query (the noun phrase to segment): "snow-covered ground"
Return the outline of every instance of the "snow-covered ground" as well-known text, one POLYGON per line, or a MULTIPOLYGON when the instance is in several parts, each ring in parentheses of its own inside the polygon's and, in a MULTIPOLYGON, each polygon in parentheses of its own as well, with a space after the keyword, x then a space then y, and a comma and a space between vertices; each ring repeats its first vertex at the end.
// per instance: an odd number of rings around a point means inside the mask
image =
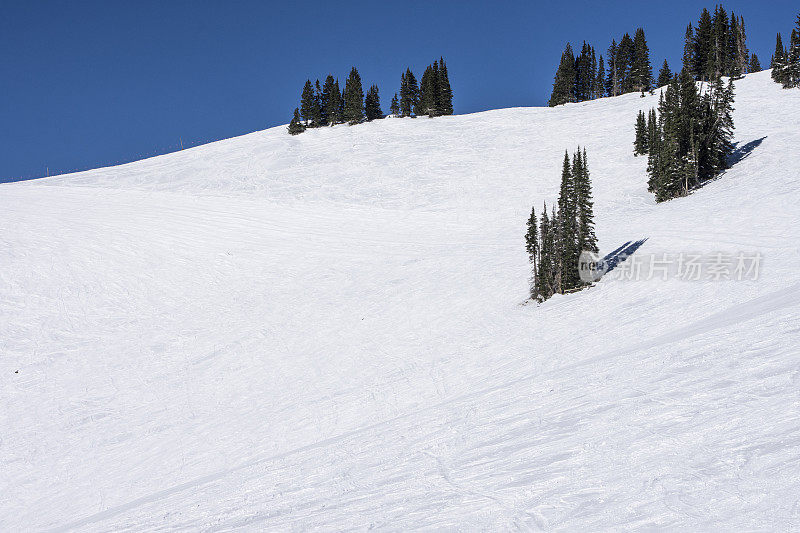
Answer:
POLYGON ((796 236, 800 210, 800 91, 782 91, 764 71, 737 82, 736 139, 744 156, 723 177, 689 197, 657 205, 646 190, 645 159, 631 155, 636 110, 656 106, 658 96, 631 95, 551 109, 519 108, 427 120, 397 119, 315 130, 293 137, 277 128, 118 167, 0 186, 0 530, 343 530, 347 529, 572 530, 665 529, 702 530, 786 530, 800 528, 800 255, 796 236), (587 147, 601 249, 611 251, 629 240, 648 239, 636 254, 761 253, 758 281, 623 280, 610 275, 589 291, 526 306, 528 267, 523 237, 530 207, 556 198, 563 151, 587 147))

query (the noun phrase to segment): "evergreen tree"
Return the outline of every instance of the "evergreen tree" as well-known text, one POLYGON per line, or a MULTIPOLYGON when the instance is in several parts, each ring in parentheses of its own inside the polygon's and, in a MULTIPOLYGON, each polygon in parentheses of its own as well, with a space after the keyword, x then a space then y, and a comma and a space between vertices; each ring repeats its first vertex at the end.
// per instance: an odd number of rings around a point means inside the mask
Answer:
POLYGON ((574 178, 576 191, 577 231, 578 252, 587 251, 597 253, 599 250, 596 243, 597 239, 595 234, 594 223, 592 191, 586 151, 584 146, 582 155, 579 149, 575 157, 577 164, 578 171, 574 178))
POLYGON ((695 79, 707 81, 713 73, 715 65, 715 60, 713 46, 714 29, 710 13, 704 8, 702 12, 695 31, 693 56, 694 64, 692 71, 695 79))
POLYGON ((578 272, 578 261, 580 252, 577 241, 576 194, 574 174, 580 172, 580 163, 573 159, 572 165, 567 151, 563 164, 561 184, 558 202, 558 247, 559 251, 558 286, 559 292, 563 293, 579 286, 580 282, 578 272))
MULTIPOLYGON (((696 47, 693 27, 691 23, 687 27, 685 34, 684 42, 683 57, 682 55, 683 68, 690 70, 695 78, 699 78, 699 73, 696 69, 696 64, 695 57, 696 47)), ((659 83, 659 87, 667 85, 659 83)))
POLYGON ((355 124, 363 120, 364 116, 364 97, 361 79, 356 67, 352 67, 350 74, 345 83, 343 119, 350 124, 355 124))
POLYGON ((667 60, 665 59, 661 68, 659 72, 658 79, 656 84, 659 88, 668 85, 673 75, 669 67, 667 60))
POLYGON ((397 93, 395 93, 391 101, 390 112, 393 116, 398 116, 400 112, 400 108, 399 106, 397 93))
POLYGON ((748 72, 750 55, 746 45, 746 38, 745 25, 743 17, 738 17, 733 13, 731 14, 730 31, 728 38, 728 53, 729 57, 727 74, 732 77, 740 77, 748 72))
POLYGON ((438 91, 441 101, 439 109, 439 114, 444 115, 452 115, 454 111, 453 102, 453 94, 448 75, 447 67, 445 62, 442 57, 440 57, 439 64, 439 78, 438 76, 439 86, 438 91))
POLYGON ((604 59, 602 55, 600 55, 598 63, 597 75, 595 85, 595 98, 601 98, 605 96, 605 66, 604 59))
POLYGON ((537 288, 539 296, 543 301, 549 298, 556 292, 555 285, 555 243, 554 239, 555 235, 554 228, 555 217, 553 217, 553 223, 548 216, 548 211, 545 203, 543 208, 539 231, 541 241, 537 277, 537 288))
POLYGON ((615 40, 613 40, 607 52, 608 61, 607 78, 605 86, 605 91, 608 96, 616 96, 621 94, 621 85, 617 63, 619 47, 615 40))
POLYGON ((334 79, 332 75, 328 75, 323 85, 320 98, 321 122, 324 125, 333 124, 336 117, 336 111, 338 103, 338 89, 335 89, 334 83, 334 79))
POLYGON ((641 92, 650 91, 653 85, 652 68, 650 60, 649 51, 643 28, 637 28, 633 41, 631 68, 631 83, 633 90, 641 92))
POLYGON ((315 83, 315 88, 314 95, 312 103, 312 108, 311 112, 312 118, 312 123, 313 127, 318 127, 322 125, 321 100, 321 87, 318 78, 315 83))
POLYGON ((305 131, 305 128, 301 121, 300 114, 298 108, 295 108, 293 116, 288 126, 288 132, 292 135, 296 135, 305 131))
POLYGON ((788 54, 782 42, 782 38, 780 33, 778 33, 776 39, 776 47, 771 62, 770 67, 772 71, 771 75, 773 80, 779 83, 783 83, 784 77, 784 70, 787 64, 788 54))
POLYGON ((722 6, 718 5, 715 10, 714 16, 712 20, 713 35, 712 46, 712 54, 713 66, 708 73, 708 79, 712 80, 718 77, 725 75, 729 69, 728 36, 730 31, 728 15, 722 6))
POLYGON ((643 155, 648 153, 647 144, 647 139, 648 133, 645 115, 643 111, 639 111, 636 122, 635 130, 634 153, 635 156, 643 155))
POLYGON ((382 110, 380 106, 379 91, 377 85, 372 85, 367 92, 365 98, 364 107, 366 118, 369 121, 382 118, 383 114, 382 110))
POLYGON ((749 60, 749 64, 748 71, 751 73, 756 72, 760 72, 762 69, 758 56, 754 53, 752 53, 749 60))
POLYGON ((308 127, 310 122, 313 120, 315 111, 315 96, 314 87, 309 79, 307 80, 304 86, 301 96, 300 114, 305 122, 305 126, 308 127))
POLYGON ((424 72, 420 81, 419 94, 415 111, 416 116, 427 115, 434 118, 438 113, 438 104, 441 99, 438 93, 439 89, 439 80, 438 65, 435 61, 433 65, 429 65, 424 72))
POLYGON ((628 33, 624 33, 618 48, 618 55, 617 64, 621 87, 621 95, 638 89, 634 85, 634 80, 632 72, 635 51, 634 42, 631 38, 628 33))
POLYGON ((530 217, 527 222, 527 231, 525 236, 526 244, 526 248, 532 268, 532 274, 530 282, 530 297, 536 299, 539 293, 538 285, 538 266, 540 251, 540 246, 538 232, 538 220, 535 213, 535 208, 532 208, 530 217))
POLYGON ((549 102, 549 106, 552 107, 566 103, 575 101, 574 87, 575 85, 575 58, 570 44, 568 42, 562 55, 561 60, 554 79, 553 90, 549 102))
POLYGON ((409 67, 401 77, 400 98, 400 108, 401 116, 406 117, 411 116, 412 112, 417 106, 417 102, 419 90, 418 88, 417 81, 409 67))
POLYGON ((788 53, 785 63, 783 78, 783 84, 784 88, 800 87, 800 14, 797 18, 796 28, 792 31, 788 53))

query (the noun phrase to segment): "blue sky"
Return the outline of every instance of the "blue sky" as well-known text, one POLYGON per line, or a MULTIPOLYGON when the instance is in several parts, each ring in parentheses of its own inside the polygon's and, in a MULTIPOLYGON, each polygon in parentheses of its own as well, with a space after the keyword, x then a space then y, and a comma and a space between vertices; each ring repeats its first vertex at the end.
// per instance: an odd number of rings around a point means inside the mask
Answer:
MULTIPOLYGON (((579 48, 584 39, 604 54, 612 39, 644 26, 656 71, 665 57, 677 68, 686 24, 696 20, 703 6, 713 9, 713 3, 683 1, 631 2, 396 1, 392 2, 331 1, 279 2, 231 0, 227 1, 19 1, 1 0, 0 13, 0 182, 127 162, 189 146, 283 124, 289 120, 306 78, 324 78, 329 72, 343 80, 353 64, 358 67, 365 85, 379 84, 384 112, 398 87, 400 74, 408 65, 418 74, 434 59, 444 55, 454 92, 456 114, 504 107, 546 105, 558 60, 567 40, 579 48)), ((796 0, 759 3, 748 1, 725 2, 725 8, 745 16, 749 46, 767 68, 778 30, 787 38, 799 8, 796 0)))

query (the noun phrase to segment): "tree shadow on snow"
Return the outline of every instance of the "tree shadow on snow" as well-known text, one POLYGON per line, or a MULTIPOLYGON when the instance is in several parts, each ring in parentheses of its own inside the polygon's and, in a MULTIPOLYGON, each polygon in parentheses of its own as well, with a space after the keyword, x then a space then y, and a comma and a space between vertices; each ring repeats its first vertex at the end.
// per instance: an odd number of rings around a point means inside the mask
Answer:
POLYGON ((728 160, 729 167, 731 167, 750 156, 751 154, 767 137, 765 136, 749 142, 741 146, 737 142, 737 146, 734 151, 730 156, 728 160))
POLYGON ((636 241, 629 241, 624 244, 615 250, 606 255, 602 260, 602 265, 603 275, 604 275, 611 271, 623 262, 648 240, 646 238, 636 241))

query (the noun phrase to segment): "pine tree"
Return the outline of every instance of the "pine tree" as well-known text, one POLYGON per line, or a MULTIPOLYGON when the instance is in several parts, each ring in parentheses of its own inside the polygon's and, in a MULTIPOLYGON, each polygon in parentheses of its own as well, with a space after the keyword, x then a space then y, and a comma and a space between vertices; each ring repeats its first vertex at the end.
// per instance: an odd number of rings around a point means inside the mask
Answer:
MULTIPOLYGON (((695 53, 696 47, 693 27, 691 23, 687 27, 685 34, 684 42, 683 57, 682 55, 683 68, 690 70, 695 78, 699 78, 699 73, 696 69, 695 53)), ((659 83, 659 87, 667 85, 659 83)))
POLYGON ((364 117, 364 97, 361 79, 356 67, 352 67, 350 74, 345 84, 343 119, 352 125, 362 121, 364 117))
POLYGON ((315 111, 315 95, 314 88, 310 80, 307 80, 304 86, 301 96, 300 114, 305 122, 305 126, 308 127, 310 122, 313 120, 315 111))
POLYGON ((713 49, 713 65, 712 69, 709 73, 709 79, 713 79, 725 75, 729 72, 729 63, 728 44, 730 29, 728 16, 722 5, 717 5, 712 22, 713 32, 712 51, 713 49))
POLYGON ((713 45, 714 29, 710 13, 704 8, 702 12, 695 31, 693 56, 694 64, 692 71, 696 79, 707 81, 713 73, 715 62, 713 45))
POLYGON ((412 112, 417 106, 417 102, 419 90, 416 79, 409 67, 407 68, 405 73, 401 75, 400 100, 400 108, 401 116, 406 117, 411 116, 412 112))
POLYGON ((634 81, 632 73, 632 69, 634 60, 634 42, 626 32, 619 43, 617 65, 621 88, 621 94, 628 93, 638 89, 634 85, 634 81))
POLYGON ((532 208, 530 217, 527 222, 527 231, 525 236, 526 244, 526 248, 532 268, 532 274, 530 282, 530 294, 531 298, 536 299, 539 293, 538 284, 538 266, 540 250, 540 246, 538 232, 538 220, 535 212, 535 208, 532 208))
POLYGON ((607 52, 608 61, 607 78, 605 86, 605 91, 608 96, 616 96, 621 94, 621 86, 617 63, 619 47, 615 40, 613 40, 607 52))
POLYGON ((740 77, 748 72, 749 64, 749 52, 746 45, 746 37, 745 26, 743 17, 737 17, 732 11, 731 15, 730 30, 728 37, 728 68, 727 75, 734 77, 740 77))
POLYGON ((665 59, 661 68, 659 72, 658 79, 656 84, 659 88, 668 85, 673 75, 669 67, 667 60, 665 59))
POLYGON ((298 108, 295 108, 293 116, 288 126, 288 132, 292 135, 296 135, 305 131, 305 128, 301 121, 300 114, 298 108))
POLYGON ((600 55, 598 63, 597 76, 595 84, 596 90, 595 94, 595 98, 601 98, 605 96, 605 66, 604 59, 602 55, 600 55))
POLYGON ((635 33, 633 44, 631 70, 631 84, 634 90, 639 92, 650 91, 653 85, 652 70, 649 53, 649 49, 646 40, 643 28, 638 28, 635 33))
POLYGON ((433 65, 429 65, 424 72, 420 81, 419 96, 415 110, 417 116, 427 115, 432 118, 438 114, 438 110, 437 101, 441 100, 439 94, 438 65, 435 61, 433 65))
POLYGON ((543 208, 539 231, 541 241, 540 250, 540 255, 537 276, 537 287, 540 298, 543 300, 550 298, 556 291, 555 284, 555 233, 554 229, 555 221, 555 217, 549 219, 546 203, 543 208))
POLYGON ((399 106, 397 93, 395 93, 391 101, 390 112, 393 116, 398 116, 400 112, 400 108, 399 106))
POLYGON ((574 174, 580 171, 580 163, 574 160, 571 165, 568 151, 563 162, 561 186, 558 202, 558 247, 559 251, 558 288, 561 293, 571 290, 579 286, 580 282, 578 272, 578 261, 580 250, 578 250, 576 216, 576 195, 574 174))
POLYGON ((553 90, 549 102, 549 106, 552 107, 566 103, 575 101, 574 87, 575 85, 575 58, 570 44, 568 42, 562 55, 561 60, 554 79, 553 90))
POLYGON ((798 15, 797 22, 797 27, 792 31, 788 53, 785 63, 783 78, 783 84, 784 88, 789 88, 800 87, 800 15, 798 15))
POLYGON ((377 85, 372 85, 367 91, 364 104, 366 119, 369 121, 382 118, 383 114, 382 110, 380 106, 379 91, 377 85))
POLYGON ((332 75, 328 75, 323 85, 320 98, 321 122, 324 125, 332 124, 336 116, 336 107, 334 104, 337 99, 333 97, 335 91, 337 98, 338 96, 338 90, 334 89, 334 79, 332 75))
POLYGON ((585 146, 581 155, 580 148, 576 155, 577 164, 579 171, 575 177, 577 224, 577 239, 579 256, 581 252, 586 251, 597 253, 599 251, 594 226, 592 190, 588 166, 587 156, 585 146))
POLYGON ((772 71, 771 75, 773 80, 779 83, 783 83, 784 77, 784 70, 787 64, 788 54, 782 42, 782 38, 780 33, 778 33, 776 39, 776 47, 771 62, 770 67, 772 71))
POLYGON ((643 111, 639 111, 636 122, 635 129, 634 154, 636 156, 643 155, 648 153, 647 144, 647 137, 648 133, 647 128, 646 119, 643 111))
POLYGON ((441 100, 439 114, 444 115, 452 115, 454 111, 453 102, 453 94, 448 75, 447 67, 445 62, 442 57, 440 57, 439 64, 439 86, 438 90, 441 100))
POLYGON ((749 65, 748 70, 750 73, 759 72, 763 69, 762 68, 758 56, 754 53, 752 53, 749 60, 749 65))
POLYGON ((315 88, 314 95, 312 103, 312 108, 311 112, 312 118, 312 123, 313 127, 318 127, 322 125, 321 100, 321 87, 318 78, 315 83, 315 88))

